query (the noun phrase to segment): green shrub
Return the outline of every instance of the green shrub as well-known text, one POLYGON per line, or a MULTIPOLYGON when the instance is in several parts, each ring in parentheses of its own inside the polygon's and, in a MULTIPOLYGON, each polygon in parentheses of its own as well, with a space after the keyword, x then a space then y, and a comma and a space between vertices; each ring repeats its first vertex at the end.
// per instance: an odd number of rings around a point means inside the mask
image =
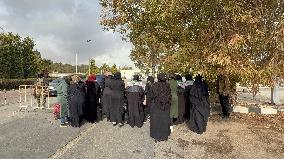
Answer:
MULTIPOLYGON (((5 90, 18 89, 20 85, 34 85, 35 81, 36 83, 36 78, 33 78, 29 79, 0 79, 0 90, 4 90, 5 88, 5 90)), ((48 81, 51 81, 55 78, 49 78, 48 81)))

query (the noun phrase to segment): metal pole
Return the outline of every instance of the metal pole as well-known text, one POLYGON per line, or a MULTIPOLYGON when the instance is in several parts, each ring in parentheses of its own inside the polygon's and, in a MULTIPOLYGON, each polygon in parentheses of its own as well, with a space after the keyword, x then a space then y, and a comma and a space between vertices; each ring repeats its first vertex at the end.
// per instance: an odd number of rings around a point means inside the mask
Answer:
POLYGON ((24 97, 25 101, 26 104, 27 102, 27 96, 26 92, 27 94, 26 90, 27 92, 26 88, 27 86, 25 84, 25 93, 24 91, 25 95, 25 99, 24 97))
POLYGON ((48 108, 49 110, 50 106, 50 100, 49 102, 50 99, 48 87, 47 88, 47 93, 48 99, 47 97, 48 102, 47 100, 48 108))
POLYGON ((4 89, 4 104, 6 105, 7 104, 7 100, 6 89, 4 89))
MULTIPOLYGON (((89 57, 89 66, 88 73, 89 77, 91 73, 91 69, 90 66, 91 68, 90 64, 91 66, 90 61, 90 55, 89 57)), ((89 43, 93 40, 88 39, 90 40, 87 40, 87 43, 89 43)))
POLYGON ((78 69, 77 66, 78 68, 77 57, 77 52, 76 54, 76 75, 78 72, 77 73, 78 69))
POLYGON ((20 108, 22 106, 22 102, 21 93, 21 86, 19 86, 20 99, 20 108))
POLYGON ((31 92, 31 96, 30 100, 31 98, 30 103, 31 109, 33 106, 33 102, 32 97, 33 99, 32 94, 31 92))
POLYGON ((90 77, 91 72, 90 65, 90 56, 89 58, 89 68, 88 73, 90 77))

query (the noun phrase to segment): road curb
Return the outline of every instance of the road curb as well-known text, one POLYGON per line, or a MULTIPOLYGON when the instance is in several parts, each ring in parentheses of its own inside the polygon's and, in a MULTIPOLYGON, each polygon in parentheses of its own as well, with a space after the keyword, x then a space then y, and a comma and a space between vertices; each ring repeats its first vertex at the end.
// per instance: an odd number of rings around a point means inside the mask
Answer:
POLYGON ((233 112, 245 114, 252 113, 267 115, 271 115, 276 114, 284 113, 284 109, 283 108, 279 109, 281 108, 276 109, 278 108, 266 107, 262 107, 252 106, 248 107, 240 106, 234 106, 233 108, 233 112))

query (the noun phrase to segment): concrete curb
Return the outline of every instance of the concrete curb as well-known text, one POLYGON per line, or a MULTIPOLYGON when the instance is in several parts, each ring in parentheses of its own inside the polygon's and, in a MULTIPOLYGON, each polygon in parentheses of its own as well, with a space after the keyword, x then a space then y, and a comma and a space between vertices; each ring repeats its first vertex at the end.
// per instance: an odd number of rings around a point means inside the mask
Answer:
POLYGON ((233 108, 233 112, 242 113, 242 114, 255 113, 260 114, 269 115, 284 113, 284 109, 282 108, 281 110, 279 107, 279 109, 268 107, 262 107, 252 106, 248 107, 240 106, 234 106, 233 108))
MULTIPOLYGON (((255 105, 247 106, 241 106, 235 105, 237 106, 232 106, 232 110, 231 111, 233 112, 245 114, 252 113, 267 115, 273 115, 277 114, 284 113, 284 107, 282 106, 278 107, 278 108, 274 106, 259 106, 255 105)), ((220 114, 222 112, 221 107, 221 105, 214 105, 212 106, 211 107, 211 114, 220 114)))

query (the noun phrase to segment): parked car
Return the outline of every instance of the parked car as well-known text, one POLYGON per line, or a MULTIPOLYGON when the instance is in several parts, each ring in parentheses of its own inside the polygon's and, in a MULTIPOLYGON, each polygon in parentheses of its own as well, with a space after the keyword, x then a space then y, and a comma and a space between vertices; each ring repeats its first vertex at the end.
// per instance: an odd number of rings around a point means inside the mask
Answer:
POLYGON ((105 76, 103 75, 96 75, 96 80, 100 86, 102 90, 104 87, 105 76))
POLYGON ((53 80, 52 82, 50 82, 48 87, 49 91, 49 96, 57 96, 57 92, 56 89, 59 83, 59 79, 57 79, 53 80))

